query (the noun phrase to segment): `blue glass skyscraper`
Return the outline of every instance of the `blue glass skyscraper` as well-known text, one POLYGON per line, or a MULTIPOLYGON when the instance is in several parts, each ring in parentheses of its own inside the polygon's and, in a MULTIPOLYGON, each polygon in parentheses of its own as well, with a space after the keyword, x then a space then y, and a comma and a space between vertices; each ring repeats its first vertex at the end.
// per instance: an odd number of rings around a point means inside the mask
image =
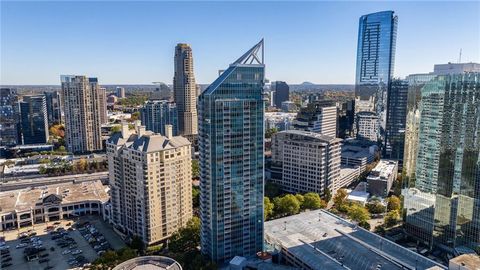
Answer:
POLYGON ((397 19, 393 11, 383 11, 361 16, 359 24, 356 71, 355 102, 355 113, 364 111, 375 112, 378 118, 378 141, 383 144, 385 141, 385 133, 387 117, 388 91, 390 82, 393 75, 396 43, 397 19))
POLYGON ((223 262, 237 255, 242 256, 252 256, 263 249, 263 195, 264 173, 264 108, 265 102, 262 95, 264 84, 263 39, 231 65, 206 89, 202 93, 199 98, 199 138, 201 177, 200 187, 201 191, 200 206, 201 212, 201 245, 202 253, 215 261, 223 262))
POLYGON ((45 95, 35 95, 33 96, 24 96, 22 102, 20 102, 21 118, 21 126, 23 138, 23 144, 42 144, 47 142, 49 138, 48 121, 45 95))

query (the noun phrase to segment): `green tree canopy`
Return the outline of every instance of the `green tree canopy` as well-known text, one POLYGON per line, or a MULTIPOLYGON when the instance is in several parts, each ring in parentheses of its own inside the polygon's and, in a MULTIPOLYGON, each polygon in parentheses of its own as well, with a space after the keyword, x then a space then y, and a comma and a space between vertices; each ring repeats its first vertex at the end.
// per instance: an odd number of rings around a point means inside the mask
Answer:
POLYGON ((400 219, 400 214, 398 210, 393 210, 389 212, 388 212, 386 216, 384 218, 384 223, 386 227, 391 227, 397 224, 400 219))
POLYGON ((369 220, 370 218, 370 214, 367 209, 362 206, 358 204, 353 204, 348 208, 348 212, 347 213, 350 218, 355 221, 360 222, 365 222, 369 220))
POLYGON ((199 178, 200 176, 200 169, 199 160, 193 159, 192 159, 192 178, 195 179, 199 178))
POLYGON ((268 197, 264 197, 264 219, 266 220, 273 215, 274 205, 270 200, 268 197))
POLYGON ((200 219, 194 216, 190 221, 188 221, 186 226, 180 229, 172 235, 169 241, 168 247, 171 252, 178 253, 184 252, 195 251, 200 244, 200 219))
POLYGON ((346 201, 348 194, 346 190, 347 189, 339 189, 336 193, 334 197, 333 196, 334 203, 337 209, 338 209, 343 206, 343 205, 346 201))
POLYGON ((275 128, 271 128, 267 130, 266 130, 265 134, 265 138, 271 138, 273 134, 277 133, 278 131, 278 129, 274 127, 275 128))
POLYGON ((332 198, 332 194, 330 189, 328 187, 325 191, 325 201, 328 203, 332 198))
POLYGON ((198 208, 200 205, 200 188, 196 186, 192 186, 192 192, 193 208, 198 208))
POLYGON ((401 202, 400 198, 394 195, 390 197, 389 196, 388 201, 387 208, 389 211, 396 210, 400 210, 401 206, 401 202))
POLYGON ((380 214, 385 212, 386 208, 380 201, 376 200, 374 201, 372 201, 366 204, 366 206, 369 212, 373 214, 380 214))
POLYGON ((304 200, 302 204, 302 209, 316 209, 325 208, 326 206, 326 202, 322 200, 318 194, 317 193, 309 192, 311 193, 307 193, 303 196, 304 200))
POLYGON ((300 204, 298 200, 295 196, 291 194, 288 194, 282 197, 276 197, 274 200, 274 206, 275 214, 279 216, 284 216, 296 214, 299 212, 300 208, 300 204))

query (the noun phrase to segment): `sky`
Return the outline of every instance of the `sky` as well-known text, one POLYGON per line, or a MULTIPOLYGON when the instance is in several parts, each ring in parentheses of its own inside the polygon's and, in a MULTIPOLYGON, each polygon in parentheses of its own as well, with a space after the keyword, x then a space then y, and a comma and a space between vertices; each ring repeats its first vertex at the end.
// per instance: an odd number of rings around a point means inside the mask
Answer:
POLYGON ((158 81, 172 84, 174 48, 177 43, 189 43, 193 50, 195 74, 197 83, 208 84, 216 79, 219 69, 224 69, 263 37, 265 41, 266 77, 271 80, 282 80, 292 84, 307 81, 320 84, 354 84, 359 16, 384 10, 393 10, 398 16, 398 29, 394 77, 404 77, 409 74, 431 72, 434 64, 458 61, 460 49, 462 49, 462 62, 480 62, 480 1, 462 2, 435 1, 369 2, 354 1, 328 2, 236 2, 232 1, 214 2, 170 2, 148 1, 144 2, 122 1, 83 2, 11 1, 0 0, 0 85, 60 84, 60 74, 71 74, 98 77, 100 84, 148 84, 158 81))

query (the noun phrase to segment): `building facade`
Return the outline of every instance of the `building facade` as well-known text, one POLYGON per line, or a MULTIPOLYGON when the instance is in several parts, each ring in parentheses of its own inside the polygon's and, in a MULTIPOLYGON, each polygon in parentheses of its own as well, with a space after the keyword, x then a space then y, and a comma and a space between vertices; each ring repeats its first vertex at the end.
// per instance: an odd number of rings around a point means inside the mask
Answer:
POLYGON ((291 193, 299 193, 314 192, 323 196, 328 188, 333 193, 334 193, 340 179, 341 147, 341 139, 307 131, 289 130, 275 133, 272 138, 272 161, 276 167, 281 167, 281 175, 280 179, 272 178, 272 181, 280 185, 284 191, 291 193))
POLYGON ((387 197, 392 186, 397 177, 398 171, 398 161, 390 160, 380 160, 375 167, 369 174, 366 179, 367 181, 367 189, 369 193, 373 196, 383 197, 387 197))
POLYGON ((480 104, 480 72, 469 72, 459 74, 439 75, 425 83, 418 92, 412 92, 417 97, 416 106, 409 107, 409 113, 417 116, 418 129, 408 129, 407 139, 414 138, 418 145, 415 154, 415 171, 409 175, 409 188, 403 190, 407 232, 432 246, 438 246, 451 252, 456 253, 466 247, 474 249, 480 244, 480 182, 479 178, 480 150, 480 144, 478 140, 480 116, 479 108, 480 104))
POLYGON ((274 106, 278 108, 282 108, 282 102, 287 101, 289 101, 289 87, 287 83, 282 81, 271 82, 271 88, 273 92, 273 102, 274 106))
POLYGON ((314 101, 313 103, 309 103, 307 107, 301 108, 294 122, 294 128, 300 130, 309 131, 319 133, 323 135, 333 137, 337 137, 337 109, 336 105, 334 101, 326 100, 320 101, 314 101))
POLYGON ((114 134, 107 141, 107 153, 109 165, 109 181, 111 189, 111 222, 116 226, 122 229, 125 234, 139 236, 145 244, 152 244, 165 240, 182 227, 192 218, 192 196, 191 181, 192 177, 191 164, 191 143, 185 138, 178 136, 173 136, 171 126, 166 126, 166 137, 146 130, 144 126, 136 125, 136 131, 132 132, 128 129, 128 125, 122 125, 122 131, 114 134))
POLYGON ((356 113, 355 117, 356 139, 361 140, 373 142, 377 142, 378 139, 379 127, 378 115, 373 112, 364 111, 356 113))
POLYGON ((179 43, 175 49, 175 65, 173 85, 174 89, 174 100, 177 106, 178 112, 178 125, 180 134, 186 137, 193 142, 198 133, 197 96, 197 88, 194 75, 193 56, 191 47, 187 44, 179 43))
POLYGON ((264 112, 265 102, 263 98, 264 76, 265 66, 263 62, 263 39, 227 68, 199 97, 199 122, 201 123, 199 131, 200 172, 201 249, 203 254, 216 261, 224 262, 236 256, 252 256, 263 249, 263 196, 264 174, 264 112))
POLYGON ((98 93, 99 101, 98 99, 100 115, 100 124, 107 124, 109 121, 107 111, 107 103, 106 88, 100 87, 99 86, 98 93))
POLYGON ((384 137, 386 128, 389 85, 393 75, 395 55, 397 27, 397 16, 395 16, 393 11, 384 11, 365 15, 360 17, 359 24, 356 70, 355 101, 355 113, 366 111, 374 113, 377 118, 378 124, 378 138, 372 141, 386 142, 384 137))
POLYGON ((51 92, 44 92, 45 98, 46 98, 46 102, 48 121, 49 124, 60 123, 62 123, 62 108, 61 95, 58 91, 55 91, 51 92))
POLYGON ((23 144, 44 144, 48 142, 49 136, 48 121, 46 101, 45 95, 33 95, 29 96, 24 96, 22 102, 20 102, 21 120, 21 126, 22 138, 23 144))
POLYGON ((18 144, 20 138, 19 129, 20 113, 17 93, 16 89, 10 88, 0 88, 0 134, 1 132, 0 141, 0 146, 14 146, 18 144))
POLYGON ((402 164, 404 154, 405 132, 407 103, 408 87, 408 81, 395 79, 391 81, 388 99, 387 120, 385 138, 384 157, 390 159, 398 160, 402 164))
POLYGON ((126 96, 125 92, 125 88, 123 87, 116 87, 115 90, 115 95, 119 98, 125 98, 126 96))
POLYGON ((102 149, 101 130, 101 106, 99 101, 101 100, 99 87, 97 78, 87 78, 86 76, 68 75, 61 75, 61 83, 63 95, 63 105, 65 117, 65 140, 68 152, 77 153, 83 153, 97 151, 102 149))
POLYGON ((142 124, 146 127, 146 129, 160 134, 165 135, 165 125, 171 125, 172 127, 173 135, 175 136, 179 135, 178 122, 178 116, 177 107, 175 103, 164 100, 151 100, 146 102, 140 111, 142 124))

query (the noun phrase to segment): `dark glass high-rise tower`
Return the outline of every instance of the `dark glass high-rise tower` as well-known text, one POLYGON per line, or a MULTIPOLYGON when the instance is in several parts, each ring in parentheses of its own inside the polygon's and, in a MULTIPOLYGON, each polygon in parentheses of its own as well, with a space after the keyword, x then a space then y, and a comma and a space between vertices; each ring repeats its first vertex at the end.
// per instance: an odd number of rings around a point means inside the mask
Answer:
POLYGON ((31 96, 24 96, 22 102, 20 102, 21 118, 21 126, 23 138, 23 144, 42 144, 47 142, 49 137, 48 126, 48 118, 47 113, 46 100, 45 95, 35 95, 31 96))
POLYGON ((0 146, 14 146, 18 144, 21 140, 19 132, 20 128, 19 127, 19 109, 18 98, 16 89, 10 88, 0 88, 0 146))
POLYGON ((402 166, 402 163, 404 154, 405 132, 407 102, 408 86, 408 80, 393 79, 390 84, 390 89, 388 97, 387 116, 385 139, 384 157, 390 159, 398 160, 402 166))
POLYGON ((175 103, 164 100, 151 100, 146 102, 140 111, 141 113, 141 119, 142 125, 146 126, 146 129, 166 136, 165 125, 172 125, 172 132, 174 136, 177 136, 179 132, 178 127, 178 120, 177 107, 175 103))
POLYGON ((378 141, 383 144, 385 143, 385 133, 387 118, 387 113, 389 85, 393 74, 395 56, 397 25, 397 16, 395 16, 393 11, 383 11, 375 13, 364 15, 360 17, 359 24, 356 71, 355 102, 355 113, 368 111, 376 114, 378 118, 378 141))
POLYGON ((231 65, 206 89, 202 93, 199 98, 199 144, 201 176, 200 186, 201 190, 200 205, 201 215, 201 252, 216 261, 223 262, 237 255, 242 256, 252 256, 263 249, 263 195, 264 173, 264 111, 265 101, 262 95, 264 84, 263 39, 231 65))
POLYGON ((286 82, 280 81, 275 81, 277 82, 272 82, 272 89, 274 92, 273 97, 274 95, 274 104, 276 108, 281 108, 282 106, 282 102, 290 100, 289 99, 289 86, 286 82))
POLYGON ((480 244, 480 143, 479 139, 480 131, 480 72, 469 72, 461 74, 444 75, 428 78, 409 92, 409 99, 407 127, 405 159, 408 163, 405 172, 410 184, 409 188, 403 191, 406 214, 406 228, 408 232, 431 245, 437 245, 455 254, 463 251, 465 246, 474 250, 480 244), (416 142, 416 149, 410 148, 411 142, 416 142), (412 171, 412 161, 415 165, 412 171))

